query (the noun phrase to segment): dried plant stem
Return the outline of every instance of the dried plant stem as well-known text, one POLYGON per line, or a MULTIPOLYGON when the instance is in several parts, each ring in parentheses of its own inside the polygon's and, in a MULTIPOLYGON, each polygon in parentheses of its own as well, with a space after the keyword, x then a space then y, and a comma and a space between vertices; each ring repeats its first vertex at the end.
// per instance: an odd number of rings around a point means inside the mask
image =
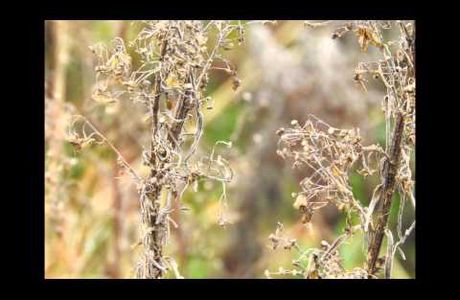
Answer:
POLYGON ((137 173, 130 165, 118 149, 98 130, 95 126, 95 125, 82 115, 76 115, 74 116, 77 120, 79 118, 84 120, 85 123, 102 139, 102 141, 106 143, 117 155, 119 162, 125 167, 136 182, 141 182, 141 178, 137 173))
MULTIPOLYGON (((147 206, 142 208, 141 212, 143 227, 148 229, 143 239, 144 251, 144 271, 137 274, 137 278, 146 278, 150 279, 161 278, 165 270, 159 266, 161 266, 161 260, 163 256, 163 247, 160 234, 163 230, 160 231, 160 226, 156 225, 160 209, 160 199, 162 187, 157 185, 152 185, 153 189, 150 193, 141 193, 141 198, 144 197, 141 201, 141 205, 147 206)), ((152 118, 152 133, 150 161, 151 161, 152 165, 156 165, 155 144, 156 139, 155 138, 159 126, 158 119, 159 105, 161 90, 161 80, 158 74, 155 86, 155 97, 154 102, 151 108, 152 118)), ((149 176, 148 181, 159 182, 162 175, 158 172, 158 168, 152 168, 149 176)), ((161 161, 157 163, 161 165, 161 161)))
POLYGON ((382 192, 379 201, 380 205, 376 209, 375 213, 376 219, 375 228, 371 229, 371 236, 368 249, 367 262, 367 268, 369 275, 373 275, 376 271, 376 264, 387 225, 391 207, 393 194, 395 190, 396 182, 395 178, 398 170, 401 158, 401 145, 404 128, 404 118, 402 112, 398 112, 396 116, 396 122, 393 132, 390 151, 389 158, 386 158, 383 166, 383 173, 382 192))
POLYGON ((158 229, 160 229, 156 222, 159 212, 160 207, 159 198, 161 194, 161 187, 158 187, 151 192, 144 194, 148 201, 140 201, 145 207, 142 208, 142 223, 147 226, 147 230, 143 240, 145 251, 145 263, 143 267, 144 269, 142 273, 138 273, 137 277, 150 279, 161 278, 163 275, 165 270, 161 267, 163 254, 163 246, 161 242, 161 236, 163 232, 158 229))
POLYGON ((192 91, 186 91, 185 96, 181 97, 177 106, 174 117, 176 120, 172 126, 168 140, 174 145, 173 149, 174 148, 178 147, 177 142, 183 127, 184 121, 191 107, 192 103, 192 91))
MULTIPOLYGON (((155 185, 151 185, 153 190, 145 194, 148 200, 146 207, 143 210, 143 222, 146 228, 148 228, 147 234, 144 238, 145 256, 145 262, 152 262, 146 265, 147 269, 141 274, 142 278, 150 278, 148 279, 161 278, 166 270, 162 267, 164 238, 168 230, 167 226, 168 218, 160 213, 160 197, 162 193, 162 186, 155 185)), ((174 145, 173 148, 178 148, 177 142, 179 138, 185 118, 190 108, 191 97, 187 91, 185 96, 180 99, 176 109, 175 116, 176 121, 171 129, 169 137, 169 142, 174 145)), ((157 168, 153 169, 150 175, 149 181, 156 182, 160 182, 162 178, 162 172, 157 172, 164 167, 164 162, 158 162, 157 168)), ((177 196, 175 191, 169 191, 168 198, 177 196)), ((151 158, 155 157, 154 148, 152 148, 151 158)), ((166 215, 171 208, 167 207, 165 211, 166 215)), ((154 127, 153 132, 158 131, 154 127)))
MULTIPOLYGON (((158 130, 159 123, 158 122, 158 118, 160 106, 159 101, 160 103, 160 97, 162 90, 161 83, 162 79, 159 73, 156 77, 156 80, 154 90, 154 98, 153 105, 151 101, 151 106, 152 128, 152 138, 151 140, 152 144, 151 163, 154 164, 155 153, 153 152, 155 137, 158 130)), ((161 63, 164 59, 165 52, 167 45, 167 39, 162 43, 160 56, 159 60, 161 63)))

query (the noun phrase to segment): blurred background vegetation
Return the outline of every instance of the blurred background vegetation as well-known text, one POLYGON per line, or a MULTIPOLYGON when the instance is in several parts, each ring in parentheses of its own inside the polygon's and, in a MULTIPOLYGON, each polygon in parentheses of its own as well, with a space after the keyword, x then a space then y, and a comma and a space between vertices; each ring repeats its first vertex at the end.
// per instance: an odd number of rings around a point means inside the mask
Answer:
MULTIPOLYGON (((189 188, 182 199, 188 211, 172 214, 179 228, 173 230, 166 252, 177 260, 181 274, 187 278, 263 278, 265 269, 289 268, 296 253, 281 249, 270 250, 268 236, 275 230, 278 220, 285 225, 287 236, 297 239, 302 248, 318 247, 322 240, 333 241, 345 226, 344 216, 338 213, 335 208, 327 206, 313 217, 311 226, 301 225, 299 213, 292 207, 293 199, 291 193, 299 191, 298 183, 306 175, 300 170, 293 170, 290 164, 276 155, 277 143, 276 129, 288 126, 292 118, 303 122, 310 112, 337 128, 359 127, 365 143, 385 143, 385 125, 380 104, 384 90, 379 81, 369 81, 367 93, 353 82, 353 71, 358 62, 372 60, 377 54, 376 48, 362 54, 352 34, 338 40, 331 39, 331 28, 307 28, 302 21, 279 21, 274 24, 253 24, 247 28, 245 44, 227 52, 227 57, 237 68, 242 85, 236 92, 232 88, 232 79, 218 69, 211 74, 208 92, 213 100, 213 109, 205 112, 205 128, 200 147, 201 154, 209 153, 217 140, 233 141, 233 148, 219 147, 219 154, 228 159, 235 174, 234 181, 227 186, 228 206, 224 212, 232 224, 223 227, 218 225, 219 203, 222 187, 219 183, 201 181, 196 192, 189 188)), ((109 44, 116 35, 130 42, 140 29, 134 21, 46 21, 45 26, 45 144, 46 150, 45 217, 45 277, 50 278, 133 278, 133 267, 141 250, 135 246, 138 240, 138 194, 129 177, 118 169, 115 156, 107 146, 92 146, 77 152, 66 140, 69 116, 76 112, 84 114, 112 141, 134 167, 142 170, 141 155, 146 128, 140 108, 135 103, 119 102, 107 105, 98 103, 90 98, 95 84, 95 59, 88 47, 98 42, 109 44)), ((407 259, 395 258, 394 278, 415 278, 415 239, 413 234, 404 246, 407 259)), ((357 235, 341 249, 345 267, 361 266, 364 261, 362 237, 357 235)), ((367 205, 378 177, 366 178, 353 175, 351 181, 355 196, 367 205)))

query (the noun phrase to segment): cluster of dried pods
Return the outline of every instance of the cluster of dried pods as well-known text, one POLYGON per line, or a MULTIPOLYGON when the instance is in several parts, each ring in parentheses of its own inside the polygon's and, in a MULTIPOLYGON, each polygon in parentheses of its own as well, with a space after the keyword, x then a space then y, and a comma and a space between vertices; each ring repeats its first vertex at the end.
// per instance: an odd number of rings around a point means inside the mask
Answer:
MULTIPOLYGON (((415 228, 415 220, 403 233, 403 215, 405 202, 408 198, 415 210, 414 181, 410 165, 415 144, 415 30, 413 22, 405 21, 354 21, 339 25, 331 37, 336 39, 351 31, 355 33, 361 50, 366 52, 370 44, 378 48, 383 58, 373 62, 360 62, 356 69, 354 79, 366 92, 366 74, 382 81, 386 91, 382 104, 386 126, 386 144, 384 149, 378 145, 363 146, 358 129, 349 130, 337 129, 310 115, 302 127, 297 120, 291 122, 292 127, 287 129, 281 128, 277 133, 280 137, 278 154, 285 159, 293 159, 293 167, 304 167, 312 173, 300 182, 301 192, 294 194, 295 200, 294 207, 302 213, 302 223, 310 222, 314 212, 328 204, 334 204, 339 210, 347 212, 347 226, 344 234, 340 236, 330 245, 324 240, 320 249, 310 249, 300 254, 299 258, 293 261, 294 269, 281 272, 266 272, 267 277, 271 274, 286 275, 302 275, 306 278, 377 278, 377 274, 383 267, 385 279, 391 277, 394 256, 398 250, 404 260, 404 254, 400 247, 415 228), (342 267, 337 248, 357 230, 364 232, 367 255, 365 267, 347 271, 342 267), (378 171, 380 180, 367 207, 353 197, 348 176, 353 170, 365 177, 378 171), (401 197, 396 228, 398 242, 394 242, 394 235, 388 223, 388 218, 394 191, 398 191, 401 197), (399 30, 398 39, 384 42, 382 31, 392 29, 399 30), (379 257, 383 236, 387 236, 387 250, 385 256, 379 257), (353 225, 350 217, 353 213, 359 215, 360 224, 353 225)), ((276 235, 269 236, 275 249, 280 241, 288 239, 279 237, 280 231, 278 227, 276 235)), ((325 26, 335 22, 311 23, 304 22, 309 27, 325 26)))
MULTIPOLYGON (((100 43, 90 47, 97 60, 97 65, 95 69, 97 81, 92 97, 94 101, 108 105, 120 101, 132 101, 140 104, 144 107, 146 116, 145 121, 150 123, 149 144, 142 153, 143 163, 151 171, 145 178, 141 176, 131 167, 112 143, 86 118, 80 115, 74 117, 68 139, 79 149, 94 142, 107 144, 114 150, 122 167, 128 170, 136 184, 139 193, 141 222, 140 239, 139 244, 143 245, 144 251, 136 267, 136 277, 141 278, 163 278, 168 270, 173 270, 177 277, 181 277, 174 259, 165 255, 164 248, 169 239, 170 225, 176 226, 169 216, 173 209, 173 201, 179 201, 185 189, 190 185, 195 186, 198 180, 210 179, 221 181, 224 189, 221 199, 225 200, 225 183, 232 180, 233 174, 228 162, 219 155, 215 156, 215 149, 218 144, 232 145, 223 141, 217 142, 209 156, 198 158, 194 156, 203 132, 203 108, 212 109, 212 101, 206 94, 210 73, 213 69, 219 69, 228 73, 233 80, 233 87, 236 91, 240 84, 235 68, 224 57, 223 53, 244 41, 244 25, 237 21, 140 21, 141 28, 135 39, 126 43, 121 37, 114 38, 110 48, 100 43), (89 135, 85 130, 88 126, 92 130, 89 135), (191 132, 186 132, 186 128, 196 128, 191 132), (225 66, 217 68, 216 62, 225 66)), ((223 225, 226 220, 219 220, 223 225)))

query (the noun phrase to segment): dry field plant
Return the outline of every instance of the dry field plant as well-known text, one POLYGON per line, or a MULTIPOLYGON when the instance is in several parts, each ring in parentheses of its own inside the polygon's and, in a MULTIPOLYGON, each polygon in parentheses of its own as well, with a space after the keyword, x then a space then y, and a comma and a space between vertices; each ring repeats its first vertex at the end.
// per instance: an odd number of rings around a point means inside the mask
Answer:
MULTIPOLYGON (((74 156, 87 155, 99 148, 109 149, 114 157, 113 170, 105 170, 113 180, 115 199, 121 198, 123 193, 117 185, 117 177, 127 173, 137 193, 139 224, 132 249, 140 250, 132 267, 134 277, 143 279, 184 278, 181 270, 185 254, 175 257, 166 250, 175 233, 180 244, 184 242, 184 234, 175 214, 189 213, 190 209, 184 202, 185 193, 196 193, 203 183, 212 182, 219 184, 217 224, 223 228, 235 226, 229 206, 228 186, 239 176, 224 154, 232 149, 244 131, 245 119, 240 119, 230 139, 214 141, 207 154, 200 150, 206 124, 205 112, 214 110, 215 101, 209 91, 214 76, 220 73, 227 79, 236 96, 244 83, 230 54, 248 43, 250 27, 277 27, 277 21, 163 21, 128 21, 120 32, 129 27, 136 32, 134 40, 115 35, 109 45, 103 42, 88 46, 92 56, 86 64, 92 64, 96 81, 85 83, 91 87, 90 101, 101 107, 108 118, 118 115, 114 132, 104 132, 102 124, 88 116, 84 110, 64 101, 51 101, 65 97, 63 62, 69 61, 68 40, 58 38, 54 60, 52 85, 46 85, 45 105, 47 149, 46 168, 46 197, 50 227, 61 240, 66 210, 60 197, 71 193, 75 186, 64 180, 77 159, 64 156, 62 145, 55 141, 61 139, 73 146, 74 156), (143 139, 130 138, 131 142, 139 145, 142 168, 133 164, 135 155, 121 148, 119 136, 132 136, 141 132, 143 139), (128 122, 134 111, 144 117, 128 122), (122 103, 132 103, 132 110, 120 109, 122 103)), ((415 184, 412 164, 415 159, 415 23, 411 21, 304 21, 303 31, 328 30, 335 43, 347 35, 355 35, 359 51, 366 52, 371 48, 378 50, 380 58, 374 61, 361 61, 347 74, 356 84, 358 92, 374 96, 368 89, 369 80, 380 81, 386 93, 380 103, 385 122, 385 145, 364 144, 359 128, 344 129, 333 127, 307 110, 303 121, 292 120, 289 126, 277 129, 267 125, 265 143, 278 140, 278 150, 272 151, 295 169, 305 172, 296 192, 292 193, 294 209, 299 212, 301 225, 308 229, 313 216, 319 214, 324 207, 332 206, 345 216, 346 226, 342 233, 330 242, 322 241, 320 247, 301 247, 295 238, 291 238, 281 222, 269 219, 269 224, 277 224, 276 231, 267 238, 272 251, 296 251, 291 268, 268 269, 257 277, 297 277, 309 279, 346 278, 391 278, 395 257, 406 258, 402 246, 415 231, 415 184), (363 266, 349 269, 343 266, 339 249, 359 231, 363 237, 361 250, 367 255, 363 266), (367 205, 355 197, 350 182, 351 173, 364 177, 378 176, 379 181, 373 188, 373 194, 367 205), (388 220, 391 209, 398 211, 395 225, 388 220), (412 219, 409 225, 403 215, 411 207, 412 219), (395 207, 395 194, 400 196, 399 206, 395 207), (398 33, 389 36, 388 31, 398 33)), ((123 235, 123 205, 115 200, 116 221, 113 229, 116 235, 123 235)), ((58 30, 70 30, 63 25, 54 27, 56 37, 61 35, 58 30)), ((114 265, 120 258, 119 245, 115 252, 114 265)), ((249 92, 242 96, 251 105, 249 92)), ((262 84, 276 84, 264 78, 262 84)), ((98 164, 98 158, 87 158, 98 164)), ((241 226, 252 226, 250 221, 241 226)), ((251 238, 247 243, 257 242, 251 238)))
MULTIPOLYGON (((378 278, 379 271, 383 268, 384 278, 391 278, 394 257, 397 253, 405 258, 402 245, 415 228, 415 219, 408 227, 404 227, 402 216, 407 200, 415 213, 414 181, 410 166, 411 156, 415 143, 415 31, 414 24, 410 22, 385 22, 358 21, 345 23, 333 32, 332 38, 336 40, 348 32, 355 32, 361 50, 366 52, 370 44, 381 51, 381 59, 374 62, 360 62, 356 69, 354 79, 366 92, 366 76, 371 76, 382 81, 387 91, 382 102, 382 110, 385 116, 387 141, 384 149, 377 145, 363 145, 358 129, 343 129, 335 128, 312 115, 302 124, 296 120, 292 120, 290 128, 280 128, 277 133, 280 137, 278 154, 282 157, 293 161, 293 168, 308 168, 313 172, 300 182, 301 191, 292 195, 295 199, 293 206, 302 213, 302 223, 308 223, 316 211, 329 204, 334 205, 347 216, 347 225, 342 234, 330 243, 323 240, 319 249, 312 248, 300 253, 297 259, 293 261, 294 269, 290 270, 281 269, 276 272, 266 271, 266 276, 288 274, 301 275, 306 278, 378 278), (341 264, 338 248, 357 231, 363 231, 364 237, 363 249, 368 252, 365 267, 346 270, 341 264), (356 172, 365 177, 378 172, 381 182, 376 185, 369 205, 365 206, 354 197, 349 181, 349 172, 356 172), (396 226, 389 226, 388 219, 395 191, 401 194, 401 198, 396 226), (382 32, 395 25, 400 31, 399 40, 385 42, 382 32), (387 240, 386 253, 380 258, 380 250, 385 236, 387 240), (359 218, 357 223, 352 223, 351 214, 356 214, 359 218)), ((275 233, 270 236, 274 249, 281 246, 287 249, 298 249, 295 240, 283 237, 283 225, 279 223, 275 233)), ((309 27, 326 26, 327 23, 307 23, 309 27)))

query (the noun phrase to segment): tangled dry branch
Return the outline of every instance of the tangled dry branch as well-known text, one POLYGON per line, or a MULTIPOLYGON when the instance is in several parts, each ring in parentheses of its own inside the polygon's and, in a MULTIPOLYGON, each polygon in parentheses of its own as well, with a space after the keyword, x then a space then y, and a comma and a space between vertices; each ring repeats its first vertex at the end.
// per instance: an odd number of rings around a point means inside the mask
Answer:
MULTIPOLYGON (((75 129, 69 136, 72 143, 78 148, 95 142, 108 144, 117 155, 120 165, 131 174, 137 186, 139 194, 141 219, 140 242, 145 250, 136 267, 136 277, 141 278, 162 278, 168 270, 173 270, 175 275, 180 277, 177 265, 172 257, 165 256, 164 248, 168 241, 172 220, 169 216, 173 209, 173 201, 179 201, 185 189, 199 180, 208 179, 221 181, 224 187, 222 199, 225 199, 225 183, 232 179, 233 174, 227 161, 219 155, 215 158, 214 149, 210 156, 192 160, 196 151, 203 132, 203 121, 202 106, 211 102, 206 92, 210 71, 215 68, 215 61, 223 62, 227 67, 222 69, 227 72, 234 82, 233 86, 236 90, 240 83, 235 68, 224 58, 222 50, 229 50, 244 41, 244 28, 241 22, 235 21, 144 21, 140 31, 134 40, 128 43, 118 37, 114 38, 110 49, 100 43, 90 47, 96 58, 98 63, 95 69, 97 82, 92 98, 96 102, 108 105, 120 101, 131 101, 141 104, 145 108, 146 119, 150 124, 150 146, 142 153, 143 164, 150 169, 148 176, 143 178, 129 165, 114 145, 87 119, 81 116, 75 118, 81 121, 80 134, 75 129), (186 132, 185 127, 189 124, 195 128, 194 132, 186 132), (85 131, 85 126, 89 126, 92 131, 88 136, 85 131), (215 40, 210 39, 215 35, 215 40)), ((72 127, 79 127, 74 123, 72 127)))
MULTIPOLYGON (((410 165, 415 142, 415 30, 413 22, 401 21, 384 22, 380 21, 353 21, 341 25, 333 32, 332 39, 340 38, 349 31, 356 33, 361 51, 367 51, 370 44, 379 49, 382 59, 372 62, 360 62, 356 69, 354 79, 366 92, 366 75, 382 80, 386 91, 382 104, 386 127, 386 144, 384 150, 378 145, 363 146, 358 129, 347 130, 335 128, 310 115, 303 126, 296 120, 291 122, 292 127, 287 129, 281 128, 277 133, 280 137, 278 154, 285 159, 293 159, 293 167, 301 167, 310 170, 311 174, 300 182, 301 192, 295 195, 294 207, 302 213, 302 223, 309 222, 314 212, 328 204, 332 204, 349 215, 358 214, 360 223, 354 226, 348 217, 344 234, 338 237, 330 246, 312 250, 309 255, 301 254, 299 259, 293 263, 297 274, 304 274, 305 278, 376 278, 378 271, 384 267, 384 278, 390 278, 395 253, 399 251, 404 260, 404 253, 400 247, 415 228, 415 221, 403 232, 403 215, 405 200, 409 199, 415 210, 414 183, 410 165), (341 243, 353 234, 357 230, 364 232, 367 243, 367 257, 365 266, 348 272, 341 266, 338 252, 334 252, 341 243), (375 187, 372 198, 367 207, 354 198, 349 182, 349 175, 355 168, 363 177, 378 172, 380 176, 380 183, 375 187), (396 228, 398 239, 396 243, 388 222, 394 191, 398 191, 401 197, 396 228), (382 32, 393 28, 399 31, 398 40, 384 41, 382 32), (379 257, 383 239, 386 234, 388 240, 386 256, 379 257), (303 258, 307 265, 298 264, 303 258)), ((311 23, 306 21, 306 27, 328 26, 334 22, 311 23)), ((279 272, 266 274, 293 274, 292 270, 287 273, 279 272)), ((274 242, 272 235, 270 241, 274 242)))

